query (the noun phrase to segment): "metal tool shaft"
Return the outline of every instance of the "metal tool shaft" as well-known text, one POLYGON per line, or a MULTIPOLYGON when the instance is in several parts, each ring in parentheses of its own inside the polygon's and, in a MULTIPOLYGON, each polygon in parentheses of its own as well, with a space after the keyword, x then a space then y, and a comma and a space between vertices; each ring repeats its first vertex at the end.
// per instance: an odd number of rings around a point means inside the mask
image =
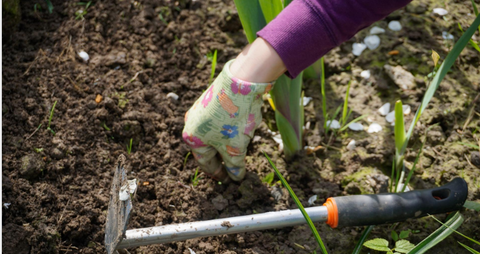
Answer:
MULTIPOLYGON (((198 222, 193 222, 129 230, 126 231, 126 238, 121 241, 117 247, 119 249, 154 244, 158 244, 185 240, 200 237, 204 237, 253 231, 285 227, 299 225, 307 222, 298 208, 293 210, 288 210, 249 215, 198 222)), ((327 220, 328 214, 326 206, 318 206, 305 209, 313 222, 323 222, 327 220)))

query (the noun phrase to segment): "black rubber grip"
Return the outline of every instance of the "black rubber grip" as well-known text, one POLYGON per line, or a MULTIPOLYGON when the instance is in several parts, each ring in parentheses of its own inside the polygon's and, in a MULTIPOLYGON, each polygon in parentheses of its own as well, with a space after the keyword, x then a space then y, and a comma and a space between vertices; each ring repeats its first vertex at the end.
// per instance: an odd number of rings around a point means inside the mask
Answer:
POLYGON ((410 218, 416 218, 425 216, 428 214, 436 214, 445 213, 461 209, 466 200, 468 192, 467 183, 461 178, 457 178, 446 184, 438 188, 423 190, 418 190, 401 193, 390 193, 371 195, 359 195, 336 197, 334 198, 338 211, 338 226, 360 226, 384 224, 404 221, 410 218))

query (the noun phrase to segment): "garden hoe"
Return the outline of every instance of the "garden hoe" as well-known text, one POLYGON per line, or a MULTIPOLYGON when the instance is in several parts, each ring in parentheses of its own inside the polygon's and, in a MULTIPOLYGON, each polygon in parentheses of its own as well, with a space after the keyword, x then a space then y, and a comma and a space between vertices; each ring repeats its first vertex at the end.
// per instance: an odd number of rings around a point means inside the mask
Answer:
MULTIPOLYGON (((105 232, 105 241, 107 253, 112 254, 118 249, 154 244, 158 244, 195 238, 221 235, 293 226, 307 223, 299 209, 281 211, 202 221, 126 230, 132 209, 132 197, 135 191, 136 183, 127 180, 125 169, 125 156, 121 155, 118 160, 112 185, 110 200, 105 232)), ((328 198, 323 206, 318 206, 305 209, 313 222, 325 222, 333 228, 340 226, 360 226, 384 224, 398 222, 411 218, 417 218, 432 214, 446 213, 461 209, 467 197, 468 191, 466 182, 459 177, 442 186, 434 189, 418 190, 401 193, 390 193, 370 195, 359 195, 328 198)))

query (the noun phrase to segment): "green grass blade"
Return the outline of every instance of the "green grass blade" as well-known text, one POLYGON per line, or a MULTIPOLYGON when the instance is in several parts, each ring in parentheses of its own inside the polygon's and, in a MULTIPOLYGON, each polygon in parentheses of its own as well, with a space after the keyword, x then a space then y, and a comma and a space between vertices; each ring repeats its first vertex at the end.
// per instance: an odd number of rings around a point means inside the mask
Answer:
POLYGON ((209 85, 213 79, 215 72, 215 70, 217 62, 217 50, 215 50, 214 53, 212 60, 211 74, 210 76, 209 85))
POLYGON ((314 235, 316 240, 320 247, 322 251, 322 253, 327 254, 326 248, 325 247, 318 232, 315 227, 312 221, 306 212, 303 206, 287 182, 278 170, 274 164, 266 153, 264 153, 264 154, 277 175, 284 186, 288 191, 290 195, 300 210, 301 210, 302 214, 306 220, 311 230, 314 235))
POLYGON ((462 142, 458 142, 458 143, 471 148, 476 149, 480 149, 480 147, 476 145, 471 144, 462 142))
POLYGON ((362 249, 364 243, 368 236, 372 230, 374 226, 373 225, 369 225, 371 226, 366 227, 361 236, 361 237, 357 243, 352 253, 353 254, 359 254, 361 249, 362 249))
POLYGON ((275 118, 277 123, 277 127, 281 135, 284 147, 285 156, 290 159, 295 153, 301 149, 300 143, 298 141, 297 134, 290 123, 280 112, 276 111, 275 112, 275 118))
POLYGON ((453 230, 456 233, 463 237, 480 246, 480 242, 477 241, 461 233, 456 230, 451 228, 452 227, 443 223, 433 216, 429 216, 431 217, 439 223, 448 228, 453 230))
POLYGON ((478 202, 470 201, 466 201, 464 204, 464 206, 465 208, 474 210, 478 212, 480 212, 480 203, 478 202))
MULTIPOLYGON (((471 39, 470 38, 469 42, 473 48, 474 48, 479 52, 480 52, 480 48, 477 43, 476 43, 471 39)), ((464 33, 464 32, 460 24, 461 23, 457 23, 460 31, 463 33, 464 33)))
POLYGON ((422 113, 428 105, 435 92, 438 88, 441 82, 461 52, 469 41, 472 36, 475 32, 477 28, 480 24, 480 15, 477 16, 473 23, 460 38, 456 43, 445 59, 446 60, 442 63, 433 79, 426 92, 422 101, 421 105, 417 111, 410 127, 406 136, 405 142, 401 151, 403 155, 407 144, 413 132, 414 127, 418 121, 422 113))
POLYGON ((45 1, 47 5, 48 12, 51 14, 52 13, 54 8, 53 5, 50 0, 45 0, 45 1))
POLYGON ((390 193, 393 192, 393 182, 395 170, 395 160, 392 160, 392 165, 390 183, 389 191, 390 193))
POLYGON ((479 14, 479 12, 475 3, 474 0, 471 0, 473 7, 475 15, 478 16, 479 14))
POLYGON ((457 211, 446 223, 436 230, 426 238, 416 245, 408 254, 420 254, 424 253, 431 248, 440 242, 451 234, 463 223, 464 219, 462 215, 457 211))
POLYGON ((401 155, 404 153, 400 153, 404 144, 405 140, 405 134, 406 136, 405 130, 403 113, 402 102, 398 100, 395 105, 395 121, 394 132, 395 140, 396 152, 401 155))
POLYGON ((263 28, 266 24, 266 22, 262 12, 260 4, 258 0, 252 0, 248 1, 242 0, 234 0, 238 13, 240 20, 247 38, 250 44, 256 39, 256 33, 263 28))
POLYGON ((260 6, 266 21, 268 23, 276 17, 283 9, 283 4, 281 0, 259 0, 260 6))
POLYGON ((350 124, 357 122, 362 119, 368 116, 367 114, 360 116, 351 121, 347 124, 338 130, 341 131, 339 132, 346 130, 350 124))
POLYGON ((474 254, 480 254, 480 252, 477 251, 466 245, 462 243, 457 241, 459 244, 469 251, 474 254))
POLYGON ((426 142, 426 138, 425 137, 425 141, 422 143, 418 153, 416 157, 413 165, 410 171, 407 176, 406 180, 405 181, 402 189, 401 192, 404 192, 412 176, 416 166, 423 151, 423 148, 426 142))
POLYGON ((348 83, 346 92, 345 97, 343 108, 342 118, 341 122, 341 126, 345 125, 346 124, 348 108, 348 102, 349 92, 351 85, 351 81, 348 82, 348 83))

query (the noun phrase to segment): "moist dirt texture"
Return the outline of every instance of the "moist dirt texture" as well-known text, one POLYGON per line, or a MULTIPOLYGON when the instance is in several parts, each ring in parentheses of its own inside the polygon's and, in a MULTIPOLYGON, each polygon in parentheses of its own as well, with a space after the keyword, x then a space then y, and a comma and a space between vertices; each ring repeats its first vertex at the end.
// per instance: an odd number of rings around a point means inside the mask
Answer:
MULTIPOLYGON (((349 107, 353 111, 350 119, 367 114, 360 122, 366 127, 376 121, 384 129, 376 133, 346 131, 333 135, 325 133, 319 78, 306 79, 304 83, 305 96, 314 98, 305 108, 305 146, 322 147, 311 154, 304 153, 287 162, 267 129, 276 130, 274 114, 268 102, 263 106, 264 119, 248 149, 246 179, 238 183, 220 184, 201 174, 193 181, 197 165, 181 138, 185 113, 208 86, 212 52, 218 51, 217 74, 227 61, 234 58, 247 43, 233 1, 114 0, 85 2, 52 0, 53 9, 50 15, 46 1, 25 1, 19 3, 18 12, 4 18, 2 68, 2 253, 104 253, 104 230, 115 163, 120 154, 126 154, 128 176, 139 180, 129 229, 222 218, 296 208, 286 190, 262 181, 272 170, 262 152, 268 153, 306 208, 311 196, 318 195, 314 205, 320 205, 330 196, 379 193, 387 191, 395 152, 393 128, 377 110, 386 102, 393 104, 399 99, 411 107, 411 113, 405 116, 407 128, 411 122, 429 83, 433 71, 432 49, 439 53, 441 62, 462 33, 457 22, 465 29, 475 20, 471 1, 415 1, 373 25, 386 29, 380 36, 380 46, 355 57, 351 52, 353 42, 363 42, 370 28, 363 31, 325 56, 327 107, 330 117, 343 102, 347 84, 351 81, 349 107), (415 78, 405 91, 386 73, 385 64, 394 67, 399 66, 415 78), (388 30, 388 21, 397 20, 403 25, 400 31, 388 30), (432 13, 432 8, 447 8, 448 14, 442 17, 432 13), (362 70, 371 70, 369 79, 360 76, 362 70), (454 40, 442 38, 442 31, 452 35, 454 40), (89 55, 85 62, 79 55, 82 50, 89 55), (356 148, 347 149, 347 144, 354 139, 356 148), (175 101, 169 93, 175 93, 180 97, 175 101)), ((477 146, 480 135, 480 53, 468 45, 440 86, 416 127, 406 152, 406 167, 411 169, 424 139, 425 145, 410 182, 412 189, 432 188, 446 183, 456 177, 463 177, 469 185, 468 200, 480 202, 480 172, 477 146)), ((209 253, 320 253, 310 229, 307 225, 196 239, 128 249, 130 253, 190 253, 189 247, 198 254, 209 253)), ((406 239, 416 244, 439 227, 439 223, 428 217, 391 225, 375 226, 368 238, 386 238, 394 246, 390 231, 412 230, 406 239)), ((331 229, 323 223, 315 223, 330 253, 351 253, 362 233, 363 227, 331 229)), ((471 238, 480 239, 480 218, 477 211, 463 209, 465 221, 458 230, 471 238)), ((468 253, 457 241, 480 248, 454 233, 428 253, 468 253)), ((360 253, 377 253, 364 247, 360 253)), ((441 214, 436 217, 443 221, 447 215, 441 214)), ((477 31, 473 39, 478 42, 480 36, 477 31)))

